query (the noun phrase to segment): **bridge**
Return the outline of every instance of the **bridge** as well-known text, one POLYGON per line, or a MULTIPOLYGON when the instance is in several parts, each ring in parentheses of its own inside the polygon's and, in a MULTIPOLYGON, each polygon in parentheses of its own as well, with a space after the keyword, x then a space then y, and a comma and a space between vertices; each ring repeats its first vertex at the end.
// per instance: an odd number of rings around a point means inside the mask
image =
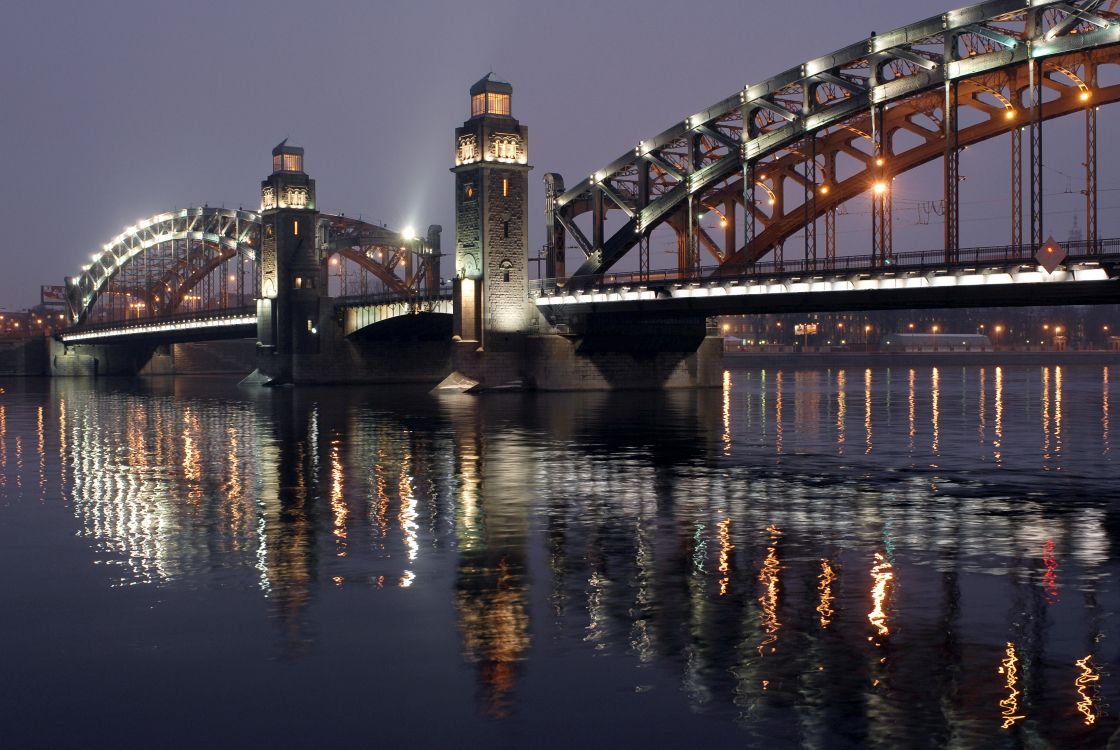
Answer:
POLYGON ((527 211, 528 131, 511 114, 512 85, 486 76, 471 88, 471 116, 455 133, 456 242, 451 285, 439 280, 439 231, 423 239, 355 219, 318 212, 301 149, 281 143, 273 153, 273 174, 261 184, 261 212, 203 207, 161 214, 127 229, 98 251, 80 275, 68 281, 72 327, 59 337, 65 345, 130 340, 169 341, 254 335, 277 379, 316 380, 316 371, 365 357, 323 344, 329 338, 380 346, 370 328, 447 339, 450 367, 476 381, 616 385, 647 364, 624 359, 636 351, 670 353, 654 383, 696 384, 710 377, 714 347, 702 344, 705 317, 733 313, 1120 302, 1120 240, 1099 237, 1097 112, 1120 98, 1120 0, 989 0, 870 37, 736 91, 628 151, 568 189, 560 173, 546 174, 546 278, 529 282, 527 211), (965 147, 1006 138, 1010 192, 1007 243, 996 248, 961 245, 961 159, 965 147), (1070 117, 1084 119, 1084 240, 1055 242, 1045 227, 1043 135, 1052 120, 1070 117), (943 243, 935 249, 895 251, 894 180, 939 159, 943 243), (870 207, 867 245, 854 254, 837 253, 837 215, 854 200, 870 207), (667 234, 674 238, 676 259, 672 268, 652 268, 649 241, 667 234), (571 382, 555 372, 583 372, 571 382), (578 254, 568 274, 568 249, 578 254))
MULTIPOLYGON (((259 251, 262 233, 261 213, 203 206, 162 213, 127 228, 103 246, 77 276, 66 280, 71 327, 59 335, 63 342, 99 342, 126 337, 164 342, 254 337, 257 332, 256 300, 260 297, 259 251)), ((348 319, 347 334, 398 315, 424 311, 450 313, 451 288, 439 280, 439 228, 434 225, 424 239, 344 216, 320 213, 317 224, 317 241, 326 275, 339 295, 336 304, 338 315, 348 319)))

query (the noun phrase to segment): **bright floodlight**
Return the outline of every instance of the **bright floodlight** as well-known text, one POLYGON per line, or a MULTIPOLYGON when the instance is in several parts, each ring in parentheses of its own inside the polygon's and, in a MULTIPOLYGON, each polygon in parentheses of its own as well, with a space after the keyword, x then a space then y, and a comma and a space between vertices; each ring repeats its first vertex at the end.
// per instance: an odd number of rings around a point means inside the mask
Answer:
POLYGON ((414 227, 410 225, 407 225, 402 232, 402 236, 406 239, 410 240, 414 240, 417 238, 416 231, 414 227))

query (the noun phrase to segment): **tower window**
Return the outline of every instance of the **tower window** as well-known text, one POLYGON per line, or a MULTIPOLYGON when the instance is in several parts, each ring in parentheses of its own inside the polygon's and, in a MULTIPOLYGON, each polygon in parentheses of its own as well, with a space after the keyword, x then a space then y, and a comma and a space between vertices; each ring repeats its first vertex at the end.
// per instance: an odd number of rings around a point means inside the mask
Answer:
POLYGON ((509 94, 487 93, 487 112, 492 114, 509 116, 510 112, 510 98, 509 94))
POLYGON ((503 238, 508 239, 510 235, 509 227, 510 223, 508 220, 503 222, 503 238))
POLYGON ((467 199, 473 198, 474 194, 474 189, 472 184, 468 184, 465 189, 465 195, 467 199))
POLYGON ((302 172, 302 155, 296 154, 282 154, 282 159, 283 171, 298 172, 302 172))
POLYGON ((509 191, 509 183, 508 178, 503 178, 502 183, 502 191, 503 197, 508 197, 509 191))
POLYGON ((472 96, 471 105, 471 111, 472 117, 480 115, 485 112, 485 103, 486 95, 481 93, 472 96))
POLYGON ((299 233, 299 221, 297 220, 293 220, 293 235, 298 237, 299 233))
POLYGON ((510 280, 510 273, 507 269, 503 273, 503 281, 507 284, 510 280))

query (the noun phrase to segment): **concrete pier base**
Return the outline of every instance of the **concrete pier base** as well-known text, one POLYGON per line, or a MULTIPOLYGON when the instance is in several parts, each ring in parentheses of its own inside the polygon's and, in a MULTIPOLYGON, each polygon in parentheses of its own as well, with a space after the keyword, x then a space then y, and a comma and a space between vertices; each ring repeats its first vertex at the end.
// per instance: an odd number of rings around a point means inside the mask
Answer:
POLYGON ((601 342, 589 344, 585 337, 550 334, 523 336, 516 347, 507 346, 500 350, 479 349, 477 342, 458 342, 454 351, 454 377, 461 384, 476 382, 478 390, 516 389, 550 391, 653 390, 717 387, 721 384, 723 343, 720 337, 704 337, 690 350, 617 348, 613 350, 603 347, 601 342))
POLYGON ((49 368, 51 377, 160 376, 187 375, 214 375, 219 374, 246 375, 253 369, 255 341, 247 339, 207 341, 160 344, 137 342, 106 344, 77 344, 68 346, 52 339, 49 356, 49 368))

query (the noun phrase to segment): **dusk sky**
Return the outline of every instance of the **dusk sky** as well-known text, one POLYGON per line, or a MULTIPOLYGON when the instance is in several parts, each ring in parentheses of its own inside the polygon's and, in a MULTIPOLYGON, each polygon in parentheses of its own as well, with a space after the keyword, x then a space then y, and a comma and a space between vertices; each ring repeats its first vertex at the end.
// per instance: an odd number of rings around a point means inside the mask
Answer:
MULTIPOLYGON (((0 34, 2 129, 8 175, 0 188, 8 266, 0 281, 0 304, 12 310, 37 303, 39 284, 60 283, 125 226, 163 210, 204 204, 258 207, 258 182, 269 172, 269 149, 285 137, 307 149, 307 171, 318 180, 319 208, 387 223, 390 227, 444 225, 444 251, 453 249, 452 178, 453 129, 469 115, 468 86, 491 70, 514 85, 513 114, 530 128, 531 250, 544 243, 542 175, 557 170, 572 184, 650 136, 748 84, 867 36, 950 9, 931 2, 863 0, 824 4, 646 0, 642 2, 337 2, 121 2, 109 3, 25 2, 9 8, 0 34)), ((1007 195, 1005 140, 992 147, 1001 164, 989 170, 970 153, 961 166, 968 182, 961 197, 1007 195)), ((1008 215, 1003 206, 964 209, 962 245, 1004 241, 1006 222, 985 217, 1008 215)), ((1048 191, 1080 186, 1076 148, 1060 173, 1049 174, 1048 191)), ((1102 145, 1102 214, 1117 201, 1102 145)), ((1052 221, 1055 235, 1064 240, 1078 204, 1071 194, 1067 213, 1052 221)), ((1079 120, 1055 127, 1049 147, 1083 127, 1079 120)), ((936 244, 940 227, 928 227, 907 242, 936 244)), ((937 199, 940 184, 934 179, 907 189, 937 199)), ((1102 112, 1101 143, 1108 144, 1117 130, 1102 112)), ((1047 207, 1058 212, 1064 205, 1060 197, 1047 207)), ((1105 220, 1101 236, 1114 236, 1105 220)))

